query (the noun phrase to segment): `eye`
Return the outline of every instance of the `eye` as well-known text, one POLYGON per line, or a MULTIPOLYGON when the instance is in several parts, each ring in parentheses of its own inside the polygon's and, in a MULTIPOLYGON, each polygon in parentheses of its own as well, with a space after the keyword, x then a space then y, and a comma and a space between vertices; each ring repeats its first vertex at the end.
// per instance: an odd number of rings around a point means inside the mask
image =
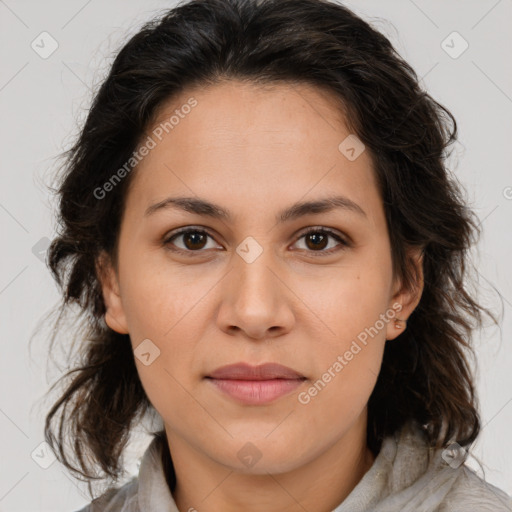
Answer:
POLYGON ((328 243, 329 238, 336 240, 342 246, 341 249, 350 246, 350 243, 339 235, 327 228, 313 228, 308 230, 299 237, 299 240, 305 239, 306 250, 311 250, 312 252, 319 253, 318 256, 324 256, 332 254, 341 248, 335 249, 324 250, 328 243))
POLYGON ((182 238, 184 246, 176 248, 170 247, 171 250, 182 253, 199 252, 203 249, 208 238, 213 238, 207 231, 196 228, 186 228, 165 238, 163 242, 164 246, 173 246, 176 239, 182 238))
MULTIPOLYGON (((203 249, 207 248, 208 238, 213 240, 213 236, 203 229, 189 227, 173 233, 163 239, 163 245, 175 252, 183 253, 189 255, 194 252, 204 252, 203 249), (182 239, 182 246, 176 245, 175 240, 182 239)), ((318 256, 330 255, 340 249, 332 248, 328 250, 323 250, 329 245, 327 240, 332 239, 336 240, 342 249, 351 246, 350 242, 346 240, 334 232, 326 228, 311 228, 299 237, 298 241, 305 238, 306 248, 301 250, 318 253, 318 256)))

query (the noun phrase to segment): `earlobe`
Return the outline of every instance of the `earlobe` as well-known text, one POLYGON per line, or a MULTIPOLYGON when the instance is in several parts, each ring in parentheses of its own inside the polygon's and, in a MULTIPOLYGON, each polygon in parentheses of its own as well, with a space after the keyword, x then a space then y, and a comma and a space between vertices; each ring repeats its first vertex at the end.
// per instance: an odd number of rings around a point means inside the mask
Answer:
POLYGON ((424 284, 423 259, 423 248, 416 248, 409 252, 409 258, 408 263, 413 266, 413 274, 417 279, 407 288, 400 283, 398 285, 398 289, 393 295, 390 306, 396 313, 394 317, 388 322, 386 330, 386 340, 392 340, 399 336, 407 327, 407 320, 419 303, 422 295, 424 284))
POLYGON ((121 299, 120 290, 117 276, 109 257, 103 250, 96 262, 96 273, 101 285, 103 298, 106 310, 105 317, 106 324, 113 330, 121 334, 129 334, 127 326, 126 318, 121 299))

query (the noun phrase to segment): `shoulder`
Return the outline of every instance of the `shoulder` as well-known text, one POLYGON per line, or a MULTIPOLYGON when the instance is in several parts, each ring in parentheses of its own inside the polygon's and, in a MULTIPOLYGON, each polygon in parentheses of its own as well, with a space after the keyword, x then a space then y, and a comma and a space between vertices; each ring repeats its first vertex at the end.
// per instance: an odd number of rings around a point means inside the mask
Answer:
POLYGON ((123 486, 109 489, 99 497, 95 499, 83 508, 75 512, 139 512, 138 501, 138 480, 136 476, 123 486))
POLYGON ((512 512, 512 498, 503 491, 487 482, 479 476, 469 467, 463 465, 459 474, 448 494, 446 496, 438 512, 465 512, 469 510, 480 512, 512 512))
POLYGON ((157 436, 150 443, 140 460, 139 467, 139 473, 121 487, 111 487, 99 497, 77 512, 144 512, 148 510, 176 510, 172 495, 166 481, 162 465, 162 439, 157 436))
POLYGON ((382 451, 387 460, 384 469, 388 494, 382 501, 381 506, 378 510, 392 511, 403 510, 411 511, 424 510, 439 512, 512 512, 512 498, 503 491, 484 480, 465 463, 453 465, 446 458, 444 449, 429 446, 425 433, 415 422, 411 422, 384 441, 382 451))

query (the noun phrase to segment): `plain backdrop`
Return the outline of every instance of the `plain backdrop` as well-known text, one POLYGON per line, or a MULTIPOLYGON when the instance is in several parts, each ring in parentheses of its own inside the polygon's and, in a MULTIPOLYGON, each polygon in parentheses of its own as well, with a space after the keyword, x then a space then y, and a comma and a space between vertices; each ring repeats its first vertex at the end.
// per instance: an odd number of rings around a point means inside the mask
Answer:
MULTIPOLYGON (((0 303, 1 348, 0 367, 0 427, 1 437, 0 512, 36 511, 72 512, 89 502, 84 485, 78 485, 58 462, 54 462, 43 441, 44 416, 51 402, 42 398, 59 374, 58 368, 48 367, 47 333, 39 329, 38 320, 58 302, 58 291, 44 263, 45 248, 55 233, 54 200, 46 187, 56 169, 56 156, 70 146, 86 112, 95 87, 104 75, 121 44, 156 13, 177 3, 169 1, 100 0, 0 0, 0 150, 0 224, 1 228, 0 303), (33 348, 29 351, 29 338, 34 335, 33 348)), ((457 117, 460 136, 449 165, 466 189, 467 199, 479 217, 483 234, 473 253, 480 301, 501 316, 501 329, 489 326, 475 334, 478 359, 477 387, 481 404, 483 431, 472 453, 484 463, 486 480, 512 494, 512 371, 512 308, 512 238, 510 233, 512 217, 512 70, 510 65, 512 45, 512 0, 468 0, 464 1, 428 0, 364 0, 345 3, 387 35, 422 78, 422 86, 457 117)), ((129 448, 127 463, 133 472, 150 438, 141 434, 129 448)), ((471 457, 468 465, 479 468, 471 457)))

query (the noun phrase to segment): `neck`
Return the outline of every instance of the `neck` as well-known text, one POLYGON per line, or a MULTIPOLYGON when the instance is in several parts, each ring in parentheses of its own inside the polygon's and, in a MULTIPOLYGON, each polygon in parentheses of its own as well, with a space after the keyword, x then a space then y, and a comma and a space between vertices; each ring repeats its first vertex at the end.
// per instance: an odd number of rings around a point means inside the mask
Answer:
POLYGON ((176 485, 170 488, 179 511, 198 510, 205 512, 223 511, 228 512, 243 510, 250 512, 304 512, 304 510, 315 510, 319 512, 331 512, 346 498, 373 464, 375 457, 366 444, 366 410, 344 435, 315 458, 302 465, 284 473, 246 474, 226 466, 199 452, 165 426, 176 474, 176 485))

